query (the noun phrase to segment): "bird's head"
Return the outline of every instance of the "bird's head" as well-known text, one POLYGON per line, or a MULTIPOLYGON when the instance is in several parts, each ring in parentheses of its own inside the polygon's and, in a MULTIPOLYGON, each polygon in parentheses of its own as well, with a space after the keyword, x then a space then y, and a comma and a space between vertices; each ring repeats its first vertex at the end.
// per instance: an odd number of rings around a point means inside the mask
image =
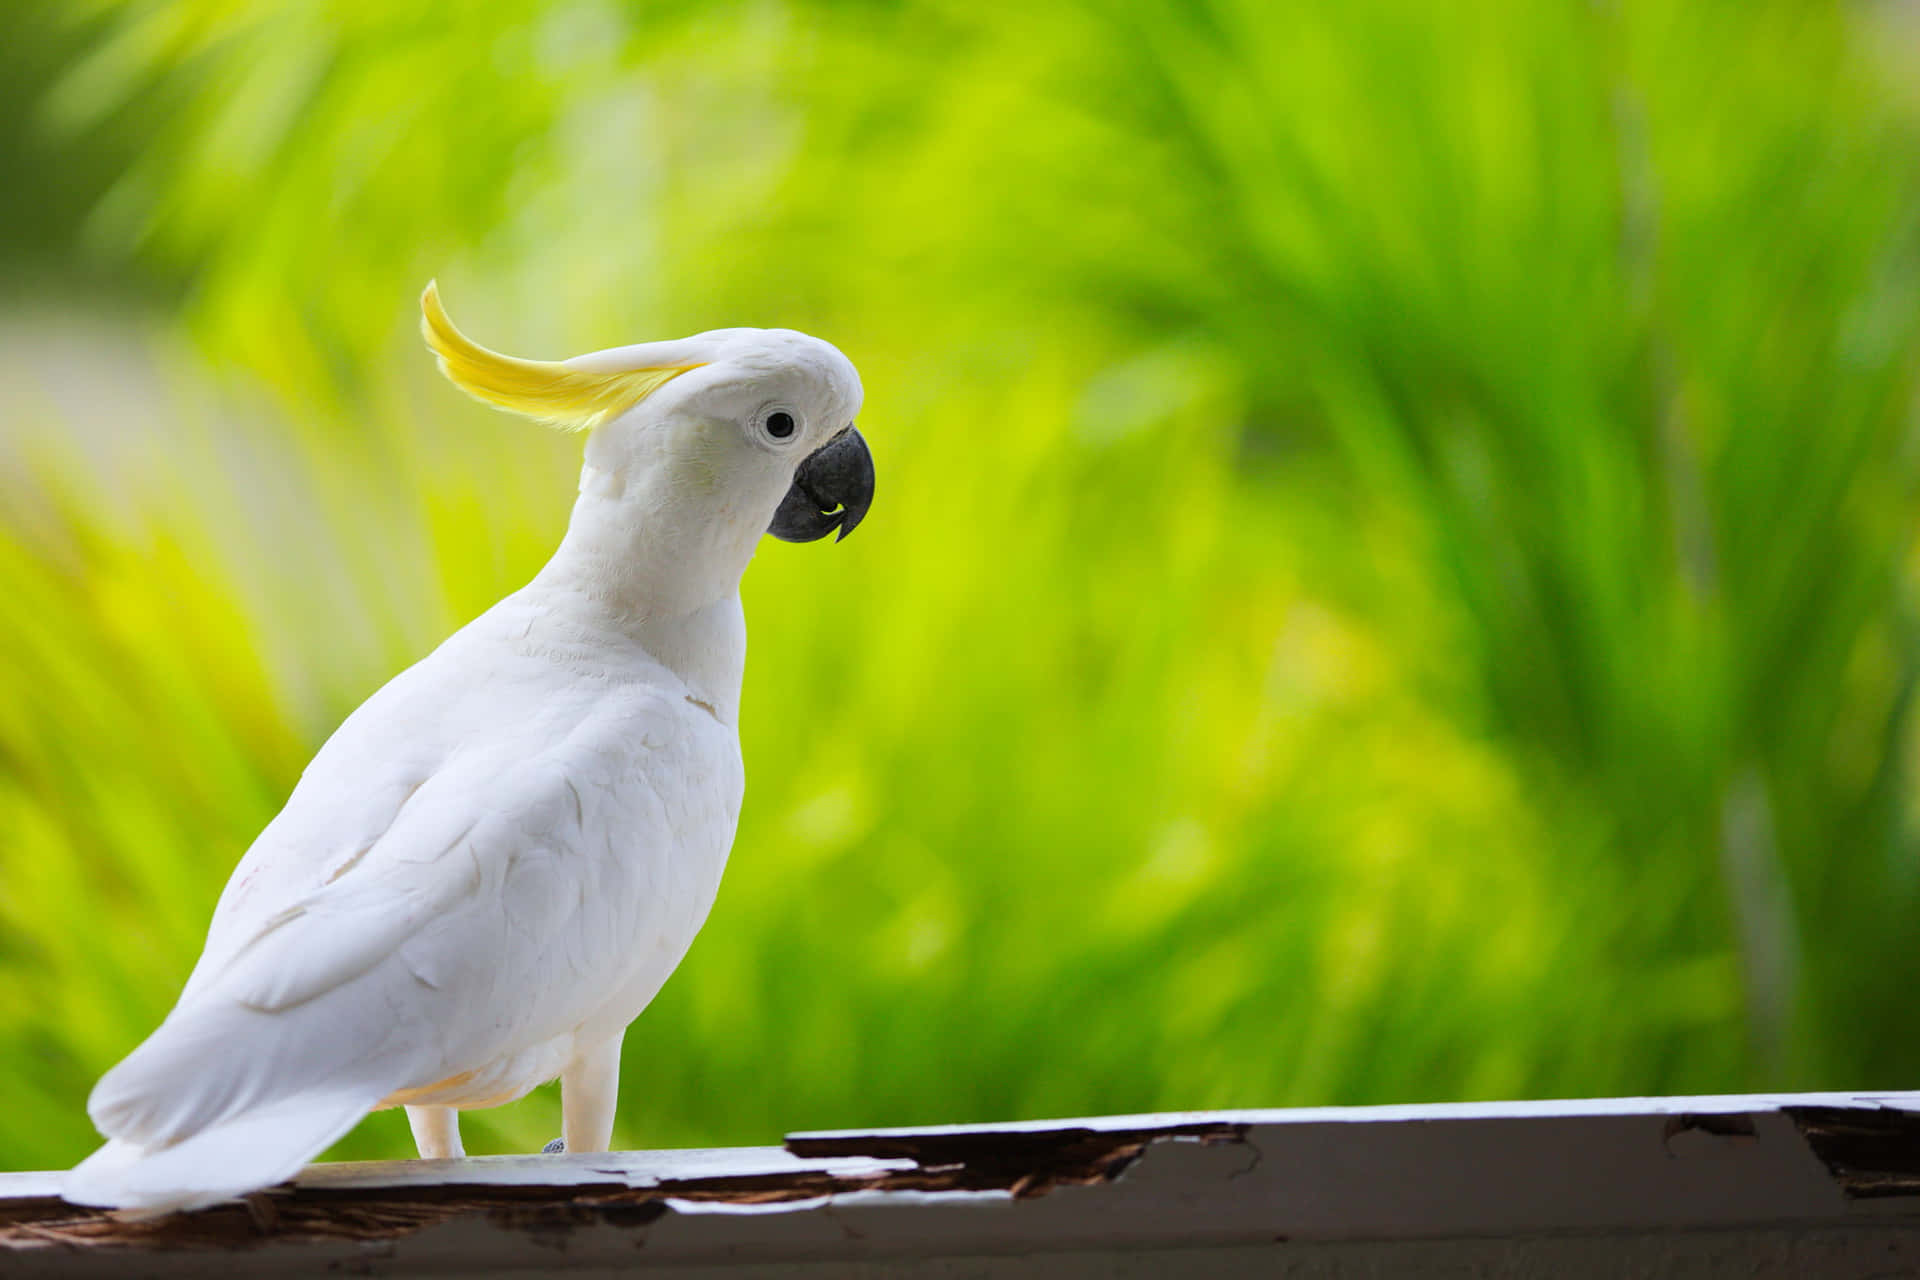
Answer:
POLYGON ((692 522, 722 541, 752 543, 763 531, 787 541, 813 541, 837 530, 842 539, 862 520, 872 502, 874 475, 871 456, 854 423, 863 396, 858 374, 843 354, 829 343, 789 329, 724 329, 675 340, 608 349, 562 361, 523 360, 493 352, 467 339, 451 322, 432 283, 423 294, 423 331, 449 380, 475 398, 567 429, 590 431, 582 491, 620 500, 629 492, 664 518, 700 514, 692 522))

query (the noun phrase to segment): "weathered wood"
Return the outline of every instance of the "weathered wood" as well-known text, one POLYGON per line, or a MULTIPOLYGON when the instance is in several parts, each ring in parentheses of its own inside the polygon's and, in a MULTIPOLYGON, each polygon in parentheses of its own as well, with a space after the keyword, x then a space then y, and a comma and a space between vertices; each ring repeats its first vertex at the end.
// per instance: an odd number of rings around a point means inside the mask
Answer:
POLYGON ((609 1274, 638 1266, 665 1276, 923 1276, 1221 1276, 1261 1272, 1303 1276, 1524 1273, 1561 1275, 1920 1275, 1920 1095, 1831 1094, 1197 1113, 795 1135, 782 1147, 313 1166, 291 1185, 198 1213, 134 1223, 58 1201, 56 1174, 0 1174, 0 1262, 8 1274, 197 1275, 224 1268, 265 1275, 327 1271, 387 1275, 609 1274))

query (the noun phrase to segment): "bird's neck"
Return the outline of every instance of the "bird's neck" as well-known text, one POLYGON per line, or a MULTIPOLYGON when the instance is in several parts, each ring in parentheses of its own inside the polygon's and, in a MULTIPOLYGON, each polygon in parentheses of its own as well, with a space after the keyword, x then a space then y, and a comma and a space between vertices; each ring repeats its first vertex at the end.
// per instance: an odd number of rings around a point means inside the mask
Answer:
POLYGON ((738 585, 758 540, 758 531, 737 529, 724 513, 674 492, 637 492, 615 485, 588 468, 563 543, 527 589, 529 598, 559 623, 632 643, 680 676, 695 697, 728 724, 735 722, 744 663, 745 632, 738 585))

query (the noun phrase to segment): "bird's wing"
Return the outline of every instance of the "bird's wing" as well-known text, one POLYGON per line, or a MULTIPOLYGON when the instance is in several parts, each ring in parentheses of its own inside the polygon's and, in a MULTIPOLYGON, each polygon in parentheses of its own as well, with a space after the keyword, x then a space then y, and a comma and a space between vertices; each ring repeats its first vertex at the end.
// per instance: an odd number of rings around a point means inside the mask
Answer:
POLYGON ((89 1108, 104 1133, 144 1144, 178 1141, 202 1129, 309 1092, 363 1085, 368 1108, 391 1092, 475 1066, 578 1025, 647 961, 651 933, 684 929, 688 940, 712 898, 704 879, 688 892, 685 864, 702 864, 716 887, 737 812, 737 746, 731 733, 664 691, 602 700, 566 734, 543 735, 544 751, 508 740, 467 746, 414 789, 372 845, 294 901, 270 904, 244 893, 234 894, 218 956, 211 944, 189 991, 163 1026, 97 1086, 89 1108))
MULTIPOLYGON (((308 765, 285 806, 258 836, 229 878, 213 914, 202 953, 181 997, 183 1003, 197 995, 214 975, 225 970, 240 950, 338 881, 392 835, 404 816, 412 838, 426 843, 455 837, 459 815, 440 812, 442 831, 428 830, 434 806, 414 804, 430 786, 439 794, 472 779, 480 757, 463 758, 447 748, 459 709, 443 690, 450 682, 443 670, 462 637, 457 636, 445 647, 396 677, 345 720, 308 765)), ((519 725, 518 717, 506 716, 504 725, 519 725)))
POLYGON ((206 990, 263 1012, 282 1012, 348 982, 399 950, 401 943, 434 919, 485 893, 489 870, 509 854, 509 839, 517 819, 537 821, 552 811, 551 780, 539 769, 520 775, 470 759, 452 763, 416 786, 385 829, 366 848, 346 854, 316 887, 264 917, 239 907, 232 913, 229 950, 205 976, 206 990))

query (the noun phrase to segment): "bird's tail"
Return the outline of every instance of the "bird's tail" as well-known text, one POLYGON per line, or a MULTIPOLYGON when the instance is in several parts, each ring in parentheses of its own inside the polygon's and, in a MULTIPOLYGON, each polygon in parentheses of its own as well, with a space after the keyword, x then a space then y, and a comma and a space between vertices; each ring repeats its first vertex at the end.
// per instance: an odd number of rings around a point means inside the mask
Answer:
POLYGON ((160 1213, 201 1207, 284 1181, 351 1129, 377 1101, 360 1090, 345 1092, 308 1094, 233 1117, 170 1144, 150 1146, 119 1139, 111 1140, 66 1175, 61 1193, 66 1200, 80 1204, 160 1213))

